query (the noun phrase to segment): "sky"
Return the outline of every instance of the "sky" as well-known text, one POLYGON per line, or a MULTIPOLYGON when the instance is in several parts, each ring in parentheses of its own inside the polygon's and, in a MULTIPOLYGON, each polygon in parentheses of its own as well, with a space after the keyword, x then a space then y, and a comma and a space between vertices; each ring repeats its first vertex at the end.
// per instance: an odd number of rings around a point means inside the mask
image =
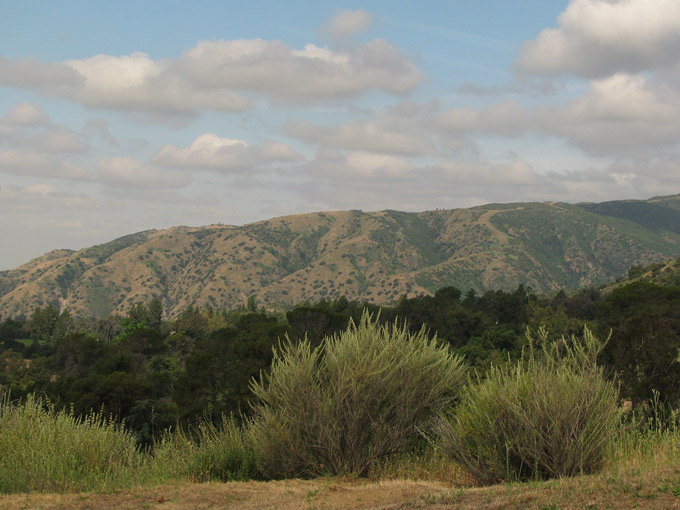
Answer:
POLYGON ((559 201, 578 202, 637 199, 680 193, 680 2, 676 0, 447 0, 342 2, 185 0, 50 1, 0 0, 0 270, 14 268, 55 248, 79 249, 140 231, 181 225, 242 224, 290 214, 345 209, 418 211, 466 207, 497 202, 559 201))

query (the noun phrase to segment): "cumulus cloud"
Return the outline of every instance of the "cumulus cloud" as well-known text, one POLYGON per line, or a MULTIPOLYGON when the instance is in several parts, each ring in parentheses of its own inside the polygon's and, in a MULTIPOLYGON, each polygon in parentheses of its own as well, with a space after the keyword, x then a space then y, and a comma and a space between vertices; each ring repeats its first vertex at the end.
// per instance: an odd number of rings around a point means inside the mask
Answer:
POLYGON ((357 179, 357 183, 366 182, 361 179, 397 179, 406 177, 415 166, 407 159, 385 154, 378 154, 370 152, 358 151, 345 152, 330 150, 324 150, 319 153, 315 161, 308 165, 308 171, 316 177, 331 177, 343 180, 350 179, 357 179))
POLYGON ((208 91, 197 87, 180 74, 174 72, 170 61, 154 61, 143 53, 135 53, 128 56, 117 57, 105 55, 99 55, 83 60, 70 60, 65 63, 84 78, 83 85, 72 93, 73 98, 90 107, 156 112, 160 111, 172 114, 192 114, 201 109, 237 112, 247 110, 250 106, 249 100, 235 91, 218 87, 208 91))
POLYGON ((521 70, 539 74, 570 74, 592 78, 604 77, 617 72, 635 73, 662 68, 677 63, 680 53, 680 3, 676 0, 572 0, 559 18, 559 27, 545 29, 533 40, 525 44, 516 63, 521 70))
POLYGON ((37 134, 30 144, 34 146, 36 150, 43 152, 56 153, 64 153, 83 152, 87 150, 88 146, 78 135, 67 129, 62 127, 57 127, 37 134))
POLYGON ((399 49, 379 39, 341 51, 309 44, 301 49, 293 49, 281 41, 252 40, 203 41, 174 59, 153 60, 147 54, 139 52, 123 56, 97 55, 84 59, 53 63, 44 63, 31 59, 12 59, 0 56, 0 85, 36 90, 49 95, 67 98, 91 108, 100 108, 152 114, 193 115, 204 110, 239 112, 249 109, 252 105, 247 93, 260 94, 272 100, 302 103, 341 99, 357 96, 371 90, 381 90, 394 94, 407 94, 423 80, 420 71, 399 49))
POLYGON ((90 209, 98 207, 96 202, 82 194, 62 191, 49 184, 43 183, 35 183, 23 187, 11 186, 0 188, 0 206, 6 206, 11 204, 18 205, 27 211, 43 210, 52 211, 56 208, 77 209, 90 209))
POLYGON ((14 150, 8 150, 4 151, 0 151, 0 173, 24 176, 31 176, 79 180, 84 179, 88 179, 89 175, 87 169, 81 166, 55 157, 50 155, 14 150))
POLYGON ((293 162, 303 160, 302 156, 297 153, 287 145, 279 142, 268 142, 261 145, 249 145, 243 140, 224 138, 211 133, 206 133, 196 138, 189 147, 180 148, 168 145, 158 150, 153 159, 154 164, 170 167, 208 169, 230 171, 252 171, 275 162, 293 162))
POLYGON ((386 153, 402 155, 418 155, 431 154, 436 151, 436 145, 427 132, 425 125, 432 112, 438 108, 437 104, 420 105, 404 102, 369 118, 331 125, 321 125, 305 121, 291 122, 287 128, 287 134, 306 142, 326 148, 386 153))
POLYGON ((116 186, 131 187, 150 186, 164 188, 177 188, 186 186, 190 182, 190 178, 187 174, 177 171, 160 168, 154 165, 144 165, 134 158, 126 157, 113 157, 100 160, 96 167, 96 176, 97 180, 116 186))
POLYGON ((345 51, 333 50, 308 43, 301 51, 293 49, 279 41, 253 40, 216 41, 201 41, 193 48, 183 53, 176 63, 177 70, 198 86, 207 88, 224 87, 259 93, 273 99, 305 103, 324 100, 342 99, 359 95, 371 90, 377 89, 396 94, 405 94, 413 90, 422 80, 422 75, 416 67, 400 50, 383 40, 377 39, 345 51))
POLYGON ((67 64, 59 62, 51 63, 43 63, 34 58, 12 59, 0 55, 0 84, 11 87, 33 89, 56 95, 67 95, 83 85, 84 77, 67 64))
POLYGON ((448 134, 467 135, 477 132, 489 134, 508 136, 517 136, 523 134, 529 126, 530 122, 526 109, 516 102, 512 101, 492 105, 483 109, 467 108, 460 108, 447 110, 433 120, 435 125, 439 130, 448 134))
POLYGON ((560 184, 536 172, 528 161, 518 158, 507 161, 494 162, 481 158, 462 161, 446 159, 427 165, 415 165, 407 159, 393 156, 359 152, 342 153, 338 151, 321 151, 314 160, 305 165, 304 169, 309 180, 299 188, 301 198, 314 203, 316 208, 333 209, 357 208, 370 210, 389 209, 419 211, 441 207, 466 207, 494 201, 507 201, 507 196, 511 195, 513 200, 544 200, 548 197, 560 197, 560 184))
POLYGON ((343 39, 366 31, 372 22, 372 17, 366 10, 344 10, 334 15, 325 28, 328 33, 335 39, 343 39))
POLYGON ((11 108, 5 116, 0 119, 0 123, 13 126, 28 127, 45 126, 50 124, 50 120, 40 106, 31 102, 25 102, 17 105, 11 108))
POLYGON ((109 123, 106 119, 100 118, 92 118, 87 121, 83 131, 85 136, 91 137, 89 136, 95 135, 114 147, 119 147, 120 145, 118 141, 111 133, 109 129, 109 123))
POLYGON ((40 106, 33 103, 21 103, 11 108, 5 116, 0 119, 0 143, 4 142, 11 147, 15 153, 19 149, 24 149, 31 152, 48 153, 80 153, 85 151, 89 148, 80 135, 59 125, 52 125, 50 120, 40 106))
POLYGON ((495 163, 483 160, 463 161, 445 161, 429 170, 444 180, 456 185, 491 186, 532 186, 544 183, 544 178, 535 172, 531 165, 523 160, 517 159, 511 162, 495 163))
POLYGON ((564 137, 589 154, 620 157, 650 153, 677 146, 680 142, 680 97, 662 85, 650 83, 641 76, 620 73, 604 79, 592 81, 588 90, 583 96, 561 106, 537 109, 533 116, 536 130, 564 137))

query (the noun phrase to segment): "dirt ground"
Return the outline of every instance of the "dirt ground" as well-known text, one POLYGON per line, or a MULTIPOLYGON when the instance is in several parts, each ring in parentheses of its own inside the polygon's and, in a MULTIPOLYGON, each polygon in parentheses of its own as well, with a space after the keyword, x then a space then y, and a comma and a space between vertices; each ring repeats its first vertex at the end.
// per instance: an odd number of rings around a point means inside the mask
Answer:
POLYGON ((110 493, 60 494, 20 494, 0 496, 0 509, 42 509, 46 510, 67 509, 130 509, 177 510, 238 509, 307 510, 370 509, 393 510, 425 508, 430 509, 538 509, 542 510, 573 509, 627 509, 632 508, 669 509, 680 508, 680 470, 669 470, 641 480, 634 478, 583 477, 549 482, 501 485, 477 488, 455 488, 436 482, 393 480, 380 482, 328 479, 263 482, 241 482, 194 484, 183 483, 154 487, 146 487, 110 493))

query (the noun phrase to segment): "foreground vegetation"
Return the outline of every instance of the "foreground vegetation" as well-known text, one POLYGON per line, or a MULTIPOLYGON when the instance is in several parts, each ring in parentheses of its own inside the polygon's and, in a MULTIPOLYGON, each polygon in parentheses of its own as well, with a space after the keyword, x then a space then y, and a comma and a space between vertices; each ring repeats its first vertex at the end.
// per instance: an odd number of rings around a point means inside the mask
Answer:
MULTIPOLYGON (((578 477, 606 491, 641 480, 634 492, 680 497, 680 432, 678 428, 678 364, 680 287, 633 282, 603 296, 591 289, 571 298, 562 293, 541 300, 521 287, 512 293, 462 294, 456 288, 441 289, 435 296, 401 300, 395 308, 379 308, 345 300, 300 306, 284 316, 270 316, 254 306, 232 312, 191 309, 174 321, 163 321, 161 303, 137 304, 127 316, 89 323, 50 309, 39 309, 29 321, 6 319, 0 326, 4 348, 0 378, 0 492, 98 492, 168 484, 326 477, 372 480, 415 479, 456 487, 525 482, 524 489, 545 480, 578 477), (664 480, 651 490, 645 480, 664 480), (35 336, 30 342, 20 337, 23 332, 35 336)), ((443 504, 455 496, 451 492, 425 496, 423 504, 443 504)))
MULTIPOLYGON (((551 343, 544 330, 536 342, 530 338, 522 355, 464 383, 461 360, 424 331, 412 335, 404 326, 383 324, 366 312, 358 323, 313 349, 308 341, 285 345, 275 357, 271 372, 252 384, 256 399, 254 416, 241 422, 225 417, 218 427, 208 420, 189 430, 179 427, 165 432, 150 448, 139 448, 133 435, 115 420, 93 412, 83 418, 30 395, 23 401, 10 402, 6 397, 0 408, 0 491, 8 493, 41 491, 58 492, 104 491, 170 483, 329 476, 362 476, 366 478, 418 478, 449 483, 455 487, 502 482, 532 481, 595 473, 609 482, 634 475, 640 477, 663 469, 666 492, 680 497, 680 433, 675 412, 656 400, 650 417, 623 415, 617 406, 617 387, 595 363, 603 345, 586 329, 583 336, 551 343)), ((426 504, 443 504, 455 499, 453 491, 426 495, 426 504)))

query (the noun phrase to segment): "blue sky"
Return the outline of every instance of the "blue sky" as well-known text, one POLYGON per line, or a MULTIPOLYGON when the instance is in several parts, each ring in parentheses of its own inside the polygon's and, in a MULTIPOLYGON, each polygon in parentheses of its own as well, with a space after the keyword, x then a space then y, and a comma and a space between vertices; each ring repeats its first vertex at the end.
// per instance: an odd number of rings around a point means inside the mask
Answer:
POLYGON ((576 0, 372 2, 246 2, 159 0, 104 2, 0 1, 0 234, 3 239, 0 269, 13 268, 54 248, 82 248, 141 230, 179 225, 242 224, 276 216, 322 210, 420 210, 466 207, 492 202, 539 201, 600 201, 680 193, 680 3, 675 0, 576 0))

